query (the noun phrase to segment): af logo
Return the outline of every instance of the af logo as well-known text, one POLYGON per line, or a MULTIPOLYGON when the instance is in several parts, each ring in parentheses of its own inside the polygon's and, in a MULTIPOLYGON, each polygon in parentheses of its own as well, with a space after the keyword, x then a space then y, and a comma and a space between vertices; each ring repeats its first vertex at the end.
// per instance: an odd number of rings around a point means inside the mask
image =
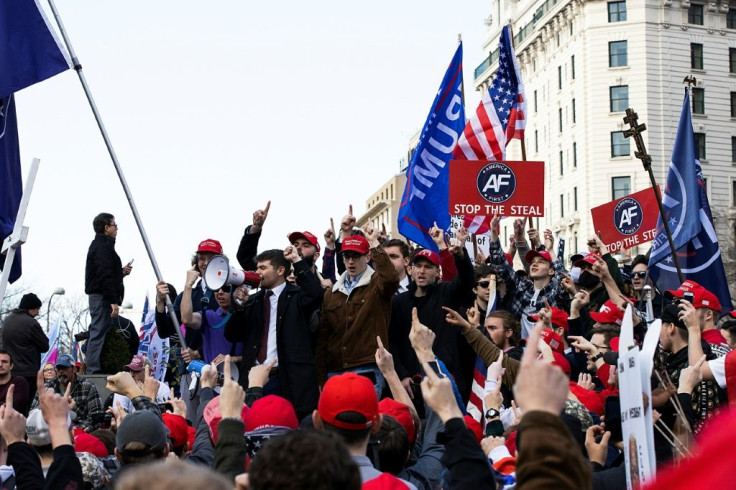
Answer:
POLYGON ((622 234, 628 236, 635 234, 639 229, 643 221, 643 211, 639 202, 631 197, 625 197, 615 207, 613 216, 615 228, 622 234))
POLYGON ((502 163, 495 162, 489 164, 482 168, 477 177, 477 189, 483 198, 492 203, 501 203, 507 201, 514 193, 516 186, 516 177, 512 170, 506 165, 502 163))

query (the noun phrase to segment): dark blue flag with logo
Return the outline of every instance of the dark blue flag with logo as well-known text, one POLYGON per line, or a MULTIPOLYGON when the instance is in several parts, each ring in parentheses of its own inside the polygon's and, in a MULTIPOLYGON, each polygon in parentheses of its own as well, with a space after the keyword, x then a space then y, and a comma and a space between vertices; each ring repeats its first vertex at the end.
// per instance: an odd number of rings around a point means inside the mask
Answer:
POLYGON ((69 68, 71 64, 66 53, 62 48, 44 13, 35 0, 2 0, 0 4, 0 97, 5 97, 22 89, 53 76, 69 68))
MULTIPOLYGON (((0 238, 3 240, 12 234, 22 194, 22 187, 21 170, 16 118, 14 96, 11 95, 0 99, 0 238)), ((20 247, 16 253, 9 279, 11 283, 18 279, 21 273, 20 247)), ((3 268, 5 257, 3 254, 0 258, 0 269, 3 268)))
POLYGON ((450 227, 450 219, 448 198, 449 192, 449 171, 448 164, 459 137, 466 125, 462 97, 462 43, 457 49, 447 70, 437 93, 406 172, 406 184, 402 198, 398 218, 398 229, 402 235, 424 247, 437 251, 437 246, 427 233, 436 221, 439 228, 446 230, 450 227))
MULTIPOLYGON (((697 156, 691 118, 689 89, 687 89, 684 100, 665 188, 662 198, 665 215, 669 225, 684 279, 695 281, 716 295, 725 311, 733 309, 720 250, 709 205, 700 163, 697 156)), ((657 233, 653 242, 649 262, 649 273, 660 291, 679 288, 680 282, 660 216, 657 226, 657 233)))

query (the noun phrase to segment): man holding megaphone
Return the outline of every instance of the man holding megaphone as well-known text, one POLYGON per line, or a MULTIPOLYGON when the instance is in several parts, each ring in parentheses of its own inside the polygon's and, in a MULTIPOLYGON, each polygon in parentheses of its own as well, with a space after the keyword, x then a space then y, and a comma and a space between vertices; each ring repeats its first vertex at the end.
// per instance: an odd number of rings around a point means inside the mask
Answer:
POLYGON ((295 246, 289 246, 283 251, 276 249, 263 251, 256 256, 256 272, 261 278, 261 290, 250 296, 247 287, 238 287, 233 294, 235 301, 233 314, 225 326, 225 338, 231 342, 243 342, 244 347, 239 379, 241 384, 247 388, 247 373, 254 365, 262 365, 276 359, 276 363, 271 370, 268 383, 264 387, 264 395, 275 394, 290 400, 300 418, 311 414, 317 405, 318 391, 309 321, 313 313, 321 306, 323 291, 319 280, 306 262, 300 256, 295 246), (293 266, 297 285, 288 284, 285 280, 293 266))

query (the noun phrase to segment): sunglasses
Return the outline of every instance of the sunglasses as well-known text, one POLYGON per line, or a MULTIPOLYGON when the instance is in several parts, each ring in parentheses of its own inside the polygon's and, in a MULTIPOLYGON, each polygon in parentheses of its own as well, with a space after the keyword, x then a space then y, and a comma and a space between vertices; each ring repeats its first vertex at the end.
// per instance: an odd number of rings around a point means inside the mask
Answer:
POLYGON ((222 286, 219 290, 218 288, 218 292, 231 293, 232 289, 232 285, 230 285, 229 284, 222 286))
POLYGON ((476 286, 479 286, 483 288, 488 288, 490 284, 490 281, 478 281, 480 282, 476 282, 476 286))
POLYGON ((343 255, 344 259, 349 260, 357 260, 364 255, 356 253, 350 252, 344 252, 343 255))
POLYGON ((632 277, 634 277, 642 279, 646 277, 647 271, 638 271, 632 273, 632 277))

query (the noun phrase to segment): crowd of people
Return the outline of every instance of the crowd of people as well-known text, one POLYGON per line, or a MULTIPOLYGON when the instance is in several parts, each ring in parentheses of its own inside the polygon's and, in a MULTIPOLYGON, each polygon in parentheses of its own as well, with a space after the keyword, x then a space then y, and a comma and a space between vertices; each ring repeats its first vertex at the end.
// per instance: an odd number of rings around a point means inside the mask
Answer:
MULTIPOLYGON (((468 231, 461 227, 452 239, 436 226, 428 231, 438 250, 412 248, 372 227, 358 228, 351 212, 324 233, 324 243, 308 230, 291 232, 283 249, 261 249, 259 242, 271 204, 255 212, 239 244, 235 260, 260 283, 226 284, 213 291, 204 279, 209 261, 225 252, 217 239, 203 239, 183 273, 182 293, 163 280, 157 284, 156 321, 159 335, 173 344, 164 381, 151 376, 151 359, 135 354, 119 372, 107 373, 106 400, 68 353, 59 355, 54 364, 39 365, 49 343, 35 317, 43 304, 29 293, 3 322, 0 365, 0 474, 3 489, 49 488, 376 489, 627 488, 619 393, 618 352, 625 311, 633 311, 633 335, 640 346, 653 320, 662 320, 646 410, 652 410, 657 476, 650 488, 672 488, 676 482, 727 483, 728 442, 735 429, 728 412, 729 400, 736 400, 736 312, 723 311, 716 294, 689 280, 676 289, 658 292, 648 278, 646 256, 629 257, 620 265, 597 236, 589 238, 587 253, 558 257, 551 232, 525 228, 525 220, 516 220, 510 243, 504 248, 497 233, 499 216, 492 217, 489 256, 467 253, 468 231)), ((92 318, 86 348, 86 374, 102 374, 102 348, 124 297, 123 281, 132 264, 123 265, 114 249, 117 228, 114 216, 103 212, 94 219, 95 238, 88 253, 86 283, 92 318)))

